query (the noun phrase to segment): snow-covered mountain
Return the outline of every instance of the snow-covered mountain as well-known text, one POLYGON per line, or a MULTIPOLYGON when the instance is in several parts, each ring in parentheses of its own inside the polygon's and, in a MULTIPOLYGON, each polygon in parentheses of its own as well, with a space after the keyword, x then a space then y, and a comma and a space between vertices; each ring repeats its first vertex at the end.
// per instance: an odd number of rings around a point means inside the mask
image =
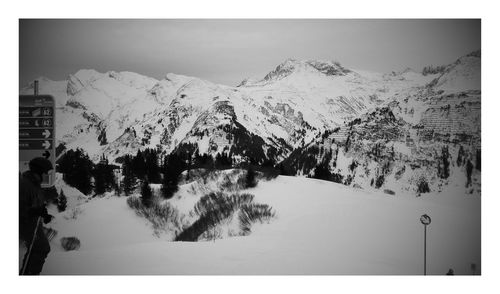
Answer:
MULTIPOLYGON (((331 171, 334 181, 367 189, 371 188, 418 192, 419 185, 423 182, 427 183, 432 191, 440 191, 449 183, 460 186, 469 193, 480 193, 481 112, 480 63, 480 52, 473 52, 446 66, 444 71, 436 76, 425 86, 404 90, 385 100, 375 109, 367 112, 338 128, 327 130, 305 146, 297 149, 282 163, 287 169, 311 175, 316 172, 318 165, 322 165, 331 171), (471 179, 467 179, 467 161, 472 164, 471 179)), ((410 71, 405 71, 403 75, 419 75, 410 71)))
MULTIPOLYGON (((59 233, 53 240, 42 274, 419 274, 423 270, 420 215, 431 215, 434 223, 429 227, 428 274, 443 274, 451 268, 458 274, 481 273, 481 197, 481 170, 481 55, 479 51, 459 58, 454 63, 429 70, 424 74, 408 68, 397 72, 379 73, 344 68, 339 62, 288 59, 263 77, 246 79, 236 87, 215 84, 202 79, 170 73, 160 80, 129 72, 100 73, 94 70, 80 70, 61 82, 39 77, 39 93, 54 95, 56 102, 56 139, 68 149, 83 148, 95 162, 104 154, 111 161, 145 148, 156 148, 163 153, 192 151, 213 154, 225 152, 235 160, 262 163, 271 159, 284 174, 310 176, 331 181, 281 175, 271 180, 259 174, 259 185, 250 189, 240 185, 249 173, 240 167, 226 170, 194 169, 181 173, 178 191, 168 199, 161 198, 161 184, 150 184, 157 206, 167 213, 147 216, 129 203, 141 202, 138 190, 127 197, 118 197, 115 191, 88 197, 67 184, 60 173, 56 174, 55 191, 66 194, 67 206, 65 212, 50 204, 47 210, 56 217, 48 225, 59 233), (271 217, 242 228, 243 204, 250 202, 273 213, 271 217), (230 212, 216 222, 201 224, 203 203, 214 203, 230 212), (218 199, 210 194, 220 192, 241 204, 230 207, 205 199, 218 199), (65 250, 60 239, 75 236, 82 244, 78 250, 65 250), (203 241, 194 243, 173 241, 203 241)), ((33 94, 33 83, 21 90, 21 94, 33 94)), ((20 246, 20 263, 27 248, 20 246)))
MULTIPOLYGON (((347 165, 354 160, 370 166, 369 152, 376 146, 384 146, 402 158, 409 158, 407 163, 424 160, 431 160, 442 144, 453 144, 451 154, 455 154, 462 144, 471 155, 480 147, 480 51, 462 57, 439 73, 424 75, 411 69, 385 74, 348 69, 337 62, 312 60, 302 61, 288 59, 261 78, 246 79, 236 87, 215 84, 202 79, 169 73, 163 79, 158 80, 130 72, 114 72, 100 73, 93 70, 80 70, 65 81, 52 81, 41 77, 39 93, 53 95, 57 101, 56 121, 56 138, 68 149, 82 147, 96 161, 102 153, 112 160, 128 153, 136 153, 138 149, 157 148, 165 154, 188 147, 197 149, 199 153, 227 153, 237 160, 253 159, 256 163, 269 159, 277 163, 283 161, 294 173, 311 174, 317 164, 324 160, 324 155, 310 153, 311 146, 336 155, 336 163, 330 158, 329 167, 332 172, 343 172, 338 158, 344 157, 347 165)), ((20 92, 27 95, 33 92, 31 84, 20 92)))
MULTIPOLYGON (((220 152, 230 144, 225 131, 217 133, 217 128, 234 126, 231 121, 239 123, 243 131, 261 137, 269 148, 297 147, 309 142, 320 131, 341 125, 344 121, 362 114, 396 93, 415 86, 421 86, 433 80, 431 76, 407 79, 404 75, 386 76, 364 72, 359 73, 343 68, 339 63, 315 61, 297 61, 288 59, 260 80, 243 83, 237 87, 218 85, 198 78, 168 74, 160 81, 130 72, 118 72, 99 73, 93 70, 80 70, 65 81, 54 82, 44 78, 40 78, 40 93, 54 95, 58 104, 57 115, 57 138, 69 148, 83 146, 94 158, 103 152, 113 157, 135 151, 141 147, 160 147, 167 152, 174 150, 180 143, 197 141, 201 152, 220 152), (199 135, 205 131, 205 138, 199 135)), ((20 91, 26 94, 32 93, 32 84, 20 91)))

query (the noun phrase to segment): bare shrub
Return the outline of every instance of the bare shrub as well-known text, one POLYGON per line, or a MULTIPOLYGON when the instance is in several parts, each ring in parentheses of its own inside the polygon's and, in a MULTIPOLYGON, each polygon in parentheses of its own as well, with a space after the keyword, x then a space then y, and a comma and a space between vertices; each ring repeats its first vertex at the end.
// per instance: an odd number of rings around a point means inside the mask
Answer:
POLYGON ((265 204, 260 204, 250 203, 242 206, 239 214, 240 228, 243 234, 247 234, 251 232, 251 227, 253 223, 258 222, 262 223, 271 219, 275 217, 275 213, 269 205, 265 204))
POLYGON ((234 183, 230 176, 228 174, 224 174, 222 180, 219 185, 218 184, 220 190, 225 191, 233 191, 235 190, 234 183))
POLYGON ((173 207, 168 203, 160 203, 156 200, 151 202, 148 206, 144 205, 143 201, 138 197, 133 197, 127 198, 127 203, 136 213, 138 215, 145 218, 152 223, 153 228, 155 235, 159 235, 161 231, 165 231, 167 228, 174 229, 181 227, 180 223, 178 210, 173 207))
POLYGON ((222 178, 222 180, 218 186, 220 190, 227 192, 236 192, 242 190, 246 188, 246 174, 244 173, 240 170, 234 170, 228 174, 224 174, 222 178))
POLYGON ((403 166, 401 168, 397 170, 395 174, 395 178, 396 180, 400 180, 401 178, 405 172, 406 168, 407 167, 403 166))
POLYGON ((379 175, 376 180, 375 185, 375 186, 377 189, 381 187, 383 185, 385 180, 384 175, 379 175))
POLYGON ((176 237, 175 241, 197 241, 203 234, 212 234, 208 230, 215 231, 216 226, 231 218, 238 212, 238 218, 240 222, 240 235, 247 235, 250 231, 251 225, 257 221, 262 222, 269 220, 275 215, 270 206, 263 204, 259 204, 253 203, 254 195, 246 193, 242 194, 235 194, 229 195, 222 192, 212 192, 202 197, 196 204, 193 210, 194 214, 200 217, 190 226, 184 230, 176 237))

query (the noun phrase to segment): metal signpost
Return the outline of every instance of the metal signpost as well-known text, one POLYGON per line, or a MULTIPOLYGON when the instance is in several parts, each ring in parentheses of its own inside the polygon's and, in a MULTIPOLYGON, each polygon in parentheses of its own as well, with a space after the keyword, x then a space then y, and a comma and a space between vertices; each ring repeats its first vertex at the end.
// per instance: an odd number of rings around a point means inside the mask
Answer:
POLYGON ((426 214, 425 214, 420 217, 421 224, 422 223, 424 226, 424 275, 426 275, 426 233, 427 227, 431 222, 431 218, 426 214))
POLYGON ((51 161, 54 168, 42 181, 42 187, 49 187, 54 185, 55 177, 55 104, 52 96, 44 95, 19 95, 19 170, 21 173, 29 169, 28 162, 35 157, 44 157, 51 161))

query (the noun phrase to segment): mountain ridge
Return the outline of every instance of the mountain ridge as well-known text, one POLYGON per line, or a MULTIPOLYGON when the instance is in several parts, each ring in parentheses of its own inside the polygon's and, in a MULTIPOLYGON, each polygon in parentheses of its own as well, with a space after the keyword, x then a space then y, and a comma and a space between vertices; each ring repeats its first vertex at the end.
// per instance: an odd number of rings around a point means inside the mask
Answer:
MULTIPOLYGON (((434 97, 480 90, 480 51, 459 58, 442 73, 425 75, 408 70, 391 75, 351 70, 334 61, 302 60, 287 59, 259 80, 248 80, 235 87, 216 84, 202 79, 169 73, 159 80, 131 72, 112 72, 100 73, 94 70, 79 70, 65 81, 40 80, 40 93, 54 95, 57 106, 56 125, 60 126, 56 139, 70 149, 83 146, 95 161, 104 152, 111 160, 145 147, 159 149, 164 154, 177 150, 183 144, 195 144, 199 153, 215 154, 225 152, 240 160, 249 160, 243 146, 234 146, 235 139, 239 138, 254 149, 251 153, 260 157, 251 159, 257 163, 271 160, 277 163, 287 159, 292 153, 314 142, 326 132, 338 128, 345 129, 348 124, 360 117, 386 107, 412 128, 418 125, 424 116, 428 116, 429 102, 434 97)), ((293 169, 298 174, 310 174, 314 169, 308 171, 293 169)), ((27 93, 33 88, 30 84, 20 92, 27 93)), ((480 100, 480 93, 470 96, 480 100)))

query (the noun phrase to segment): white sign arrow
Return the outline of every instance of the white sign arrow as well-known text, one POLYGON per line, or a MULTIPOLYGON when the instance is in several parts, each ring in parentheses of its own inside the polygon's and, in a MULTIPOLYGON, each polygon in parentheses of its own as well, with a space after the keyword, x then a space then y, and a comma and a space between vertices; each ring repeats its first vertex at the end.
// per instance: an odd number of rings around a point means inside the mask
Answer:
POLYGON ((45 142, 41 145, 46 149, 49 149, 51 145, 49 141, 43 141, 45 142))
POLYGON ((45 129, 43 133, 41 134, 43 134, 45 138, 49 138, 51 134, 51 132, 49 130, 45 129))

